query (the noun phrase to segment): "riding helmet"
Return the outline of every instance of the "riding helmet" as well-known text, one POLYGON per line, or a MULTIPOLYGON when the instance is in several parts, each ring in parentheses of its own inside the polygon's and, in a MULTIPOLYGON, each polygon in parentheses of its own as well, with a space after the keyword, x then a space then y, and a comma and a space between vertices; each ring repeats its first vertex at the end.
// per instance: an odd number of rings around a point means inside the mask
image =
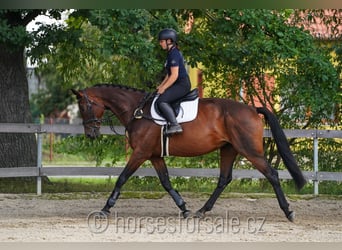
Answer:
POLYGON ((171 39, 173 43, 174 42, 177 42, 177 34, 175 30, 171 28, 168 28, 161 30, 158 35, 158 40, 161 41, 159 40, 164 40, 171 39))

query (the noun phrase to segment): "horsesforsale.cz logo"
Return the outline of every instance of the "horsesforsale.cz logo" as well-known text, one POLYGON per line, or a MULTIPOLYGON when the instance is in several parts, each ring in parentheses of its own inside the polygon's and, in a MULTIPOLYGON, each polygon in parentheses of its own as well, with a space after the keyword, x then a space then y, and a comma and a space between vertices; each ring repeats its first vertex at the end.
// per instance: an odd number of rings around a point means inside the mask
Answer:
POLYGON ((168 233, 172 234, 179 233, 195 233, 220 234, 224 233, 239 234, 257 234, 265 232, 263 227, 267 217, 254 217, 240 218, 237 216, 231 216, 227 210, 224 216, 218 216, 201 218, 191 216, 187 218, 183 218, 181 211, 178 216, 172 217, 125 217, 119 216, 116 211, 110 218, 102 211, 94 211, 88 214, 87 220, 89 231, 95 234, 100 234, 106 232, 109 227, 109 221, 112 220, 112 231, 115 233, 138 233, 157 234, 168 233))
POLYGON ((91 232, 97 234, 103 233, 104 232, 108 229, 109 224, 109 220, 107 215, 104 212, 100 211, 94 211, 90 213, 89 212, 87 219, 88 227, 90 231, 91 232))

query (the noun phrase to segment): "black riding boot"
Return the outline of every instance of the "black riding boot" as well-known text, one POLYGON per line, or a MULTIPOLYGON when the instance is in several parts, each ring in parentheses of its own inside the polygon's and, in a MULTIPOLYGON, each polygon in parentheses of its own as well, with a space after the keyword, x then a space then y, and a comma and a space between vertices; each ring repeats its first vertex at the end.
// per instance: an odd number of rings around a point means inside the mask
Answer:
POLYGON ((172 108, 168 103, 162 102, 158 104, 159 109, 164 117, 169 123, 168 129, 167 129, 166 133, 169 135, 177 133, 182 133, 183 131, 181 125, 179 125, 176 119, 174 112, 172 108))

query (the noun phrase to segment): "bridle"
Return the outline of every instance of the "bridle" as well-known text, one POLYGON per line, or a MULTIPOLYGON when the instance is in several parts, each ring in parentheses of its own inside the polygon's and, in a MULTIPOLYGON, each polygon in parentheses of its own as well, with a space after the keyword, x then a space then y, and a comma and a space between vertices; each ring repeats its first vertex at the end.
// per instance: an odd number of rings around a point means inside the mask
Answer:
POLYGON ((94 130, 97 129, 99 129, 101 124, 103 120, 96 117, 93 111, 92 106, 94 104, 101 107, 105 109, 105 106, 102 105, 90 99, 89 98, 84 89, 83 91, 83 97, 85 98, 86 102, 87 108, 86 112, 90 113, 91 112, 93 117, 87 120, 82 123, 84 126, 94 130), (94 125, 89 125, 92 124, 94 125))
MULTIPOLYGON (((95 116, 92 105, 96 105, 103 108, 104 109, 108 109, 105 106, 89 98, 85 90, 83 90, 83 98, 85 99, 87 108, 86 112, 92 116, 92 118, 89 119, 82 122, 83 126, 88 128, 92 130, 94 132, 99 129, 100 129, 102 121, 103 122, 108 122, 109 124, 110 129, 116 134, 121 134, 115 130, 112 119, 109 118, 105 119, 100 119, 95 116)), ((130 122, 136 119, 139 119, 144 118, 150 120, 160 120, 158 119, 152 118, 152 117, 143 113, 143 109, 147 102, 155 97, 158 94, 155 92, 151 92, 153 93, 148 93, 143 97, 138 106, 134 111, 133 114, 132 118, 130 122)), ((127 110, 126 110, 121 113, 123 113, 127 112, 127 110)), ((161 120, 159 121, 163 121, 165 120, 161 120)))
MULTIPOLYGON (((92 116, 94 117, 82 122, 83 126, 88 128, 92 130, 94 132, 99 129, 100 129, 102 121, 103 122, 108 122, 109 124, 110 129, 116 134, 120 134, 120 133, 116 131, 113 122, 113 120, 109 118, 105 119, 100 119, 96 117, 92 109, 92 106, 93 104, 103 108, 104 110, 108 108, 105 106, 95 101, 90 99, 86 93, 85 89, 84 91, 83 89, 83 96, 85 99, 87 107, 87 111, 85 112, 92 112, 92 116)), ((114 114, 111 115, 114 116, 114 114)))

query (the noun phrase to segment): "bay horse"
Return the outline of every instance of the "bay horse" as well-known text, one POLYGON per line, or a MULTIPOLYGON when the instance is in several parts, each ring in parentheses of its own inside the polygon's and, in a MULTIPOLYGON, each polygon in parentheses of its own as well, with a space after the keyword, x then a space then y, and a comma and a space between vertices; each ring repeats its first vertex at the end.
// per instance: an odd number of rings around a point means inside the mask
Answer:
MULTIPOLYGON (((280 154, 298 189, 300 189, 305 185, 306 181, 290 149, 284 133, 275 115, 266 108, 262 107, 253 107, 230 99, 212 98, 199 98, 197 117, 193 121, 182 124, 184 133, 173 135, 169 138, 169 155, 184 157, 190 157, 202 155, 220 149, 220 171, 217 186, 204 206, 197 211, 196 215, 200 217, 212 209, 216 201, 225 188, 232 180, 232 170, 233 164, 238 154, 242 155, 252 163, 267 179, 272 185, 280 207, 289 221, 294 221, 294 212, 289 210, 289 205, 281 188, 277 170, 270 166, 264 156, 263 141, 264 122, 258 114, 262 114, 268 123, 280 154)), ((77 98, 86 136, 92 139, 98 137, 104 111, 109 110, 116 116, 125 128, 129 144, 133 151, 124 169, 117 179, 113 190, 101 212, 108 214, 119 198, 121 188, 132 174, 146 161, 150 160, 157 173, 163 187, 173 199, 185 218, 190 215, 190 211, 186 208, 186 203, 178 192, 172 186, 170 181, 167 167, 161 153, 161 126, 150 119, 135 119, 135 112, 137 108, 149 93, 135 88, 120 85, 104 84, 99 84, 80 90, 71 89, 77 98)), ((149 115, 152 100, 148 100, 142 109, 143 113, 149 115)))

